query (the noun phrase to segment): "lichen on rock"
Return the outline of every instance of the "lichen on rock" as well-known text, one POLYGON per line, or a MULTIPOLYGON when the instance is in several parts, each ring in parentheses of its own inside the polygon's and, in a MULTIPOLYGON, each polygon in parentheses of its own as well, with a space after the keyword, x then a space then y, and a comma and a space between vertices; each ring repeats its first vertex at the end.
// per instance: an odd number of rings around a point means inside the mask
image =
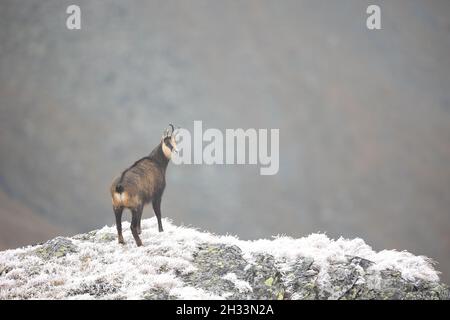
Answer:
POLYGON ((301 238, 278 237, 271 240, 243 241, 231 236, 219 236, 185 227, 178 227, 165 220, 165 232, 159 234, 155 219, 143 220, 143 247, 136 247, 128 229, 129 223, 124 223, 126 245, 118 245, 114 227, 107 227, 70 238, 59 237, 38 245, 0 252, 0 299, 281 299, 449 299, 449 288, 441 282, 431 260, 404 251, 386 250, 375 252, 360 239, 330 239, 322 234, 314 234, 301 238))
POLYGON ((36 248, 35 253, 40 257, 46 260, 54 257, 57 258, 63 257, 67 254, 76 252, 77 248, 70 239, 62 237, 58 237, 51 240, 36 248))

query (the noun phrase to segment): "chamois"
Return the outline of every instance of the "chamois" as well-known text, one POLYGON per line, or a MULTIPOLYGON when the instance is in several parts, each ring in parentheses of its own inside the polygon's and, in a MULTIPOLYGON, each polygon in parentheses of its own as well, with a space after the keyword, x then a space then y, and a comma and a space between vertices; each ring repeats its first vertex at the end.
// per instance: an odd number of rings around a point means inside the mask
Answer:
POLYGON ((159 232, 163 231, 161 219, 161 199, 166 185, 165 176, 167 165, 171 158, 173 152, 177 152, 174 129, 173 124, 168 124, 171 128, 171 133, 168 128, 164 132, 160 142, 149 155, 140 159, 127 169, 123 171, 121 175, 115 178, 110 188, 118 235, 118 243, 124 244, 122 232, 122 214, 124 209, 129 208, 132 214, 131 230, 137 246, 142 246, 142 242, 139 236, 141 232, 141 221, 143 209, 145 205, 151 202, 158 221, 158 226, 159 232))

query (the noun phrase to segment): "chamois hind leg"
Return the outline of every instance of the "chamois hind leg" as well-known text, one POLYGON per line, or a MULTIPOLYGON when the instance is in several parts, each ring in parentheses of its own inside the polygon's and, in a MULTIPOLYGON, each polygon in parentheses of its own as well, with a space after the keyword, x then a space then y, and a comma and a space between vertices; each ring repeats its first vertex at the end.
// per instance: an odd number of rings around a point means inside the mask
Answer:
POLYGON ((131 229, 132 234, 135 240, 137 246, 142 246, 142 242, 138 234, 138 223, 139 225, 138 219, 139 217, 142 213, 143 208, 142 206, 138 206, 140 207, 131 210, 132 214, 131 229))
POLYGON ((161 202, 161 197, 154 199, 152 203, 154 211, 158 221, 158 228, 159 232, 163 232, 163 230, 161 218, 161 212, 160 208, 161 202))
POLYGON ((117 207, 119 208, 113 207, 114 212, 116 221, 116 226, 118 234, 118 241, 120 244, 124 244, 125 243, 123 238, 122 231, 122 219, 123 207, 117 207))
POLYGON ((141 226, 141 222, 143 211, 143 209, 139 211, 139 214, 137 218, 138 219, 137 226, 137 233, 140 235, 142 232, 141 226))

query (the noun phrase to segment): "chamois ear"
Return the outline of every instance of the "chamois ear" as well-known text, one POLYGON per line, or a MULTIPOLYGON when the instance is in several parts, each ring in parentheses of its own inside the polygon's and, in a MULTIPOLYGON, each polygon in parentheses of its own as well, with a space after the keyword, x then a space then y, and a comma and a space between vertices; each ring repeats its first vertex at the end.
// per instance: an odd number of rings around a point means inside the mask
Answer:
POLYGON ((162 138, 163 139, 168 136, 168 131, 169 133, 168 129, 165 129, 163 133, 162 138))
POLYGON ((173 135, 174 131, 175 130, 173 125, 171 124, 169 124, 169 128, 167 128, 164 130, 162 138, 171 137, 173 135))

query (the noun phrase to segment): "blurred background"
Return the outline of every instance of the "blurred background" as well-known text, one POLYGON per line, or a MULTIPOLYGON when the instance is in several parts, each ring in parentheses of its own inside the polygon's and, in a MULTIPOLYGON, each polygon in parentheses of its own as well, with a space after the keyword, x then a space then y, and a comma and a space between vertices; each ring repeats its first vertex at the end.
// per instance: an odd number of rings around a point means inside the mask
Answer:
MULTIPOLYGON (((203 128, 280 128, 280 170, 276 176, 260 176, 258 166, 231 166, 170 165, 167 174, 168 183, 162 205, 162 213, 176 224, 189 225, 216 233, 237 235, 243 239, 253 239, 280 234, 299 237, 315 232, 324 232, 331 237, 361 237, 376 250, 389 249, 405 250, 436 259, 444 281, 450 282, 450 4, 447 0, 361 1, 261 1, 111 1, 28 1, 2 0, 0 6, 0 249, 12 248, 45 240, 58 235, 71 235, 114 224, 109 189, 112 179, 137 159, 148 154, 158 142, 169 121, 192 131, 194 120, 203 120, 203 128), (369 4, 381 5, 382 30, 372 32, 366 28, 366 9, 369 4), (66 9, 71 3, 81 6, 81 31, 66 29, 66 9)), ((154 215, 149 206, 144 212, 145 219, 154 215)))

